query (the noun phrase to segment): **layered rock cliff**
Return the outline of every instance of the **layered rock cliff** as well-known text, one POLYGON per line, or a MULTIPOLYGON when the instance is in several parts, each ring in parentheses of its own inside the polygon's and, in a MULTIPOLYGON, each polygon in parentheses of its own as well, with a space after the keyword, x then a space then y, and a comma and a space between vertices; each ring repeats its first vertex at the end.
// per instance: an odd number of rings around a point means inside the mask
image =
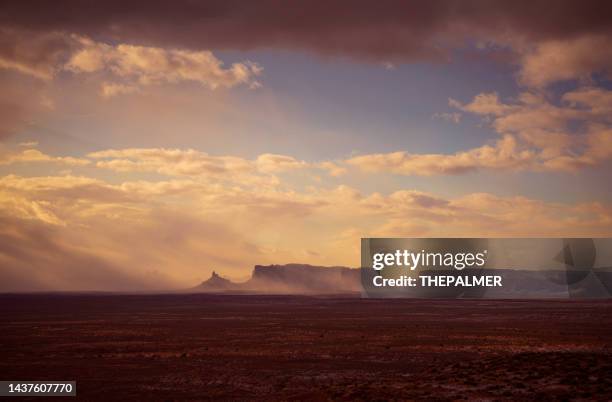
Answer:
POLYGON ((222 277, 214 272, 210 278, 191 290, 202 292, 212 292, 219 293, 223 292, 295 294, 331 294, 356 293, 360 291, 360 270, 344 267, 325 267, 302 264, 287 264, 285 265, 271 265, 267 266, 257 265, 253 269, 251 278, 245 282, 236 283, 222 277))

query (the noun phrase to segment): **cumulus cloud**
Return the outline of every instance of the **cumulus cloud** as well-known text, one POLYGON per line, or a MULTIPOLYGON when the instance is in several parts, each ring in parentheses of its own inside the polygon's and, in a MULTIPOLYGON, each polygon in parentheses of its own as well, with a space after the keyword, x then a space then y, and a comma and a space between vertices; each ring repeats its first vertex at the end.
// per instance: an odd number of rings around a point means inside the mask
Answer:
POLYGON ((481 116, 492 119, 491 126, 500 134, 505 136, 512 135, 520 142, 520 149, 532 151, 536 163, 530 168, 548 170, 575 170, 582 167, 600 163, 608 159, 610 155, 598 149, 608 149, 612 140, 610 134, 610 120, 609 116, 612 111, 611 91, 594 88, 580 88, 573 91, 568 91, 560 97, 561 104, 555 104, 539 94, 528 92, 520 94, 517 102, 509 104, 500 103, 497 94, 480 94, 471 102, 465 105, 458 104, 457 107, 481 116))
POLYGON ((489 115, 500 116, 514 108, 511 106, 502 104, 499 99, 499 95, 494 92, 492 93, 482 93, 475 96, 471 103, 465 104, 465 105, 454 99, 449 99, 449 105, 463 110, 469 112, 484 115, 489 115))
MULTIPOLYGON (((71 157, 61 157, 51 156, 36 149, 28 149, 17 153, 11 152, 5 152, 0 155, 0 165, 9 165, 17 163, 34 163, 38 162, 55 163, 70 166, 83 166, 91 163, 87 159, 71 157)), ((34 146, 31 142, 26 144, 19 144, 27 147, 34 146)))
POLYGON ((211 51, 205 50, 196 51, 155 47, 139 46, 123 43, 112 45, 75 34, 69 34, 64 31, 40 32, 24 29, 0 27, 0 69, 13 70, 46 81, 52 80, 59 72, 67 70, 76 73, 103 73, 114 78, 117 82, 102 82, 100 92, 102 96, 107 97, 136 92, 139 86, 187 81, 196 82, 210 89, 229 88, 239 85, 246 85, 255 89, 262 85, 255 78, 262 73, 262 67, 249 61, 234 63, 227 68, 211 51))
POLYGON ((204 176, 212 178, 245 178, 249 176, 253 179, 255 175, 270 175, 303 169, 322 169, 328 171, 332 174, 340 174, 344 172, 342 168, 330 162, 316 163, 309 163, 290 156, 270 153, 262 154, 253 160, 235 156, 215 156, 192 149, 140 148, 108 150, 89 153, 87 157, 98 160, 95 166, 121 172, 154 172, 171 176, 204 176))
MULTIPOLYGON (((136 148, 108 150, 89 153, 88 158, 99 159, 95 166, 121 172, 156 172, 165 175, 227 177, 244 174, 255 173, 256 163, 243 158, 232 156, 211 156, 206 153, 191 149, 136 148)), ((273 171, 275 162, 279 162, 277 166, 280 170, 282 164, 287 160, 263 156, 262 165, 273 171)))
POLYGON ((470 102, 464 104, 451 98, 448 104, 463 111, 483 117, 502 138, 491 144, 452 154, 411 154, 404 151, 362 155, 345 160, 347 164, 368 172, 387 172, 406 175, 422 175, 459 174, 483 169, 500 170, 524 170, 573 171, 602 163, 611 157, 612 138, 610 125, 612 109, 612 92, 599 88, 580 88, 561 95, 561 105, 553 103, 540 94, 529 92, 521 93, 515 102, 503 103, 497 93, 481 93, 470 102))
POLYGON ((586 87, 565 93, 562 97, 564 101, 569 103, 572 107, 583 107, 598 118, 608 119, 608 121, 612 121, 612 116, 610 116, 610 112, 612 112, 612 91, 600 88, 592 87, 586 87))
MULTIPOLYGON (((90 73, 105 71, 116 77, 141 85, 146 85, 164 83, 175 83, 183 81, 193 81, 214 90, 219 87, 231 87, 241 84, 257 86, 256 76, 261 73, 262 68, 253 62, 234 63, 228 68, 224 68, 223 63, 209 51, 194 51, 174 49, 169 49, 121 44, 114 46, 94 41, 87 38, 77 37, 74 39, 80 43, 81 48, 72 55, 66 64, 65 68, 76 73, 90 73)), ((103 87, 103 94, 110 96, 134 91, 136 87, 132 85, 105 83, 103 87)))
POLYGON ((516 140, 511 136, 506 136, 496 142, 494 146, 487 145, 467 151, 454 154, 410 154, 403 151, 383 154, 372 154, 353 157, 345 161, 350 165, 368 172, 388 172, 406 175, 422 175, 427 176, 445 174, 459 174, 481 169, 505 169, 509 170, 523 168, 534 162, 534 156, 532 152, 526 150, 520 151, 517 146, 516 140))
POLYGON ((570 39, 546 41, 536 44, 533 49, 525 51, 520 62, 521 66, 519 74, 519 81, 527 86, 538 87, 544 87, 554 82, 570 80, 578 80, 589 81, 594 73, 602 73, 612 78, 612 48, 609 35, 588 35, 570 39))

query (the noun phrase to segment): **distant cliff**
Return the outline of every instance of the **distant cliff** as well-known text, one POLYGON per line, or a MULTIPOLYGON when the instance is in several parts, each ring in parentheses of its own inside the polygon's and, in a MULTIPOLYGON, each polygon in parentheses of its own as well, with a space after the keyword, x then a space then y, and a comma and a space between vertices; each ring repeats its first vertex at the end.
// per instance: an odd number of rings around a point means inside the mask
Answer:
POLYGON ((213 270, 211 277, 203 282, 194 289, 204 292, 208 291, 213 292, 223 292, 235 290, 239 289, 240 285, 220 276, 213 270))
MULTIPOLYGON (((213 272, 210 278, 187 291, 209 293, 236 293, 299 294, 355 294, 364 291, 372 297, 458 298, 549 298, 586 297, 609 298, 612 293, 612 268, 608 267, 592 272, 584 270, 547 270, 493 269, 465 270, 458 273, 454 270, 423 270, 419 274, 436 276, 499 275, 503 277, 503 287, 458 287, 376 288, 369 286, 362 290, 360 270, 343 267, 325 267, 302 264, 288 264, 284 265, 255 266, 249 279, 239 283, 233 282, 213 272)), ((366 274, 365 283, 370 284, 370 279, 366 274)), ((367 273, 372 276, 378 274, 372 271, 367 273)))
POLYGON ((355 269, 344 267, 326 267, 303 264, 288 264, 284 265, 271 265, 267 266, 257 265, 253 269, 251 278, 245 282, 236 283, 222 277, 214 272, 210 278, 191 290, 200 292, 223 293, 267 293, 290 294, 330 294, 357 293, 361 290, 359 269, 355 269))

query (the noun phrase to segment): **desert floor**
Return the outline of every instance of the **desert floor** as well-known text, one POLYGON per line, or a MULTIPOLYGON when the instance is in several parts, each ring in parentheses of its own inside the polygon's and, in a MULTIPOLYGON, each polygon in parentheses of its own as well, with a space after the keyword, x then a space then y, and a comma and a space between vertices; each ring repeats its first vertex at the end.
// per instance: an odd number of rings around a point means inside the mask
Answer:
POLYGON ((212 295, 0 295, 1 348, 0 380, 76 380, 79 400, 134 400, 245 400, 391 400, 395 399, 480 400, 612 400, 612 301, 371 300, 346 297, 244 296, 212 295))

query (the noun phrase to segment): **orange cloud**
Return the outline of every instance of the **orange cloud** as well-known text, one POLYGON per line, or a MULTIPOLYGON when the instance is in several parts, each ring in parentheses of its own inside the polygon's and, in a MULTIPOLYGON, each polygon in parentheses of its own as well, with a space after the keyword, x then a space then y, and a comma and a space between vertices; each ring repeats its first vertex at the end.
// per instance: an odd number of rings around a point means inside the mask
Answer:
MULTIPOLYGON (((0 165, 9 165, 17 163, 48 162, 61 164, 69 166, 83 166, 90 163, 88 159, 69 157, 56 157, 48 155, 36 149, 28 149, 18 153, 13 153, 7 152, 0 156, 0 165)), ((28 143, 29 146, 34 143, 28 143)))
POLYGON ((255 162, 257 169, 263 172, 271 172, 271 173, 302 168, 306 166, 306 162, 297 160, 291 156, 272 154, 263 154, 258 156, 255 162))
POLYGON ((451 154, 411 154, 403 151, 356 156, 345 161, 349 165, 368 172, 386 172, 405 175, 427 175, 459 174, 485 169, 494 170, 575 171, 582 168, 599 164, 611 158, 612 134, 610 127, 612 111, 612 91, 596 88, 582 88, 561 95, 562 106, 554 105, 541 95, 529 92, 521 93, 516 103, 502 103, 497 93, 485 93, 477 95, 471 102, 464 104, 452 99, 448 103, 463 111, 484 117, 501 137, 493 144, 451 154), (572 125, 580 127, 575 129, 572 125))
POLYGON ((342 174, 345 170, 332 162, 314 163, 309 163, 297 159, 291 156, 265 153, 252 160, 234 156, 213 156, 203 152, 191 149, 139 148, 98 151, 88 154, 89 158, 98 160, 95 166, 120 172, 154 172, 171 176, 205 176, 209 178, 228 179, 236 179, 259 182, 263 177, 274 181, 274 174, 305 169, 320 169, 328 171, 332 175, 342 174))
POLYGON ((109 150, 90 153, 86 156, 95 159, 102 159, 95 164, 100 167, 122 172, 138 171, 145 172, 156 172, 169 175, 216 175, 247 172, 253 168, 252 164, 245 159, 231 156, 210 156, 206 153, 190 149, 183 150, 179 149, 149 148, 129 148, 131 149, 109 150))
POLYGON ((609 78, 612 71, 612 50, 609 35, 603 35, 591 34, 565 40, 551 40, 537 43, 534 48, 524 52, 521 61, 521 69, 519 73, 519 81, 527 86, 536 87, 543 87, 557 81, 574 80, 578 79, 587 80, 595 73, 606 73, 609 78))
POLYGON ((234 63, 227 68, 211 51, 206 50, 194 51, 181 49, 139 46, 123 43, 113 45, 94 41, 86 37, 74 34, 69 35, 60 31, 43 33, 20 29, 0 27, 0 69, 13 70, 46 81, 54 79, 58 72, 66 70, 75 73, 103 73, 114 78, 117 82, 102 82, 100 94, 105 97, 110 97, 134 92, 144 85, 193 81, 211 89, 224 87, 229 88, 239 85, 245 85, 256 89, 262 85, 255 79, 262 73, 262 67, 249 61, 234 63))
POLYGON ((224 68, 222 62, 209 51, 194 51, 130 45, 126 44, 110 45, 94 41, 83 37, 73 36, 74 40, 80 44, 81 48, 72 54, 65 66, 66 69, 76 73, 91 73, 104 71, 128 83, 103 83, 102 92, 104 96, 112 96, 135 91, 138 85, 145 85, 165 83, 175 83, 183 81, 192 81, 197 82, 211 89, 215 89, 219 87, 231 87, 242 84, 258 87, 259 83, 254 79, 263 71, 260 66, 252 62, 234 63, 228 68, 224 68))
POLYGON ((0 248, 2 290, 85 289, 109 290, 189 287, 216 269, 234 275, 245 275, 255 263, 274 263, 294 261, 331 265, 357 265, 359 236, 591 236, 612 234, 612 205, 594 202, 571 204, 548 202, 520 197, 502 197, 484 193, 469 194, 453 198, 407 189, 385 194, 376 193, 364 194, 350 187, 313 188, 302 191, 218 183, 211 184, 188 179, 164 181, 128 181, 116 184, 83 176, 26 177, 11 175, 0 178, 0 238, 6 240, 0 248), (97 283, 91 278, 104 278, 97 283))
POLYGON ((348 159, 346 163, 367 172, 387 172, 405 175, 421 175, 426 176, 446 174, 461 174, 480 169, 493 169, 510 170, 528 167, 535 159, 533 153, 527 150, 519 150, 515 138, 511 136, 506 136, 497 142, 493 146, 487 145, 467 151, 449 155, 445 154, 409 154, 405 152, 398 152, 383 154, 374 154, 359 156, 348 159))

